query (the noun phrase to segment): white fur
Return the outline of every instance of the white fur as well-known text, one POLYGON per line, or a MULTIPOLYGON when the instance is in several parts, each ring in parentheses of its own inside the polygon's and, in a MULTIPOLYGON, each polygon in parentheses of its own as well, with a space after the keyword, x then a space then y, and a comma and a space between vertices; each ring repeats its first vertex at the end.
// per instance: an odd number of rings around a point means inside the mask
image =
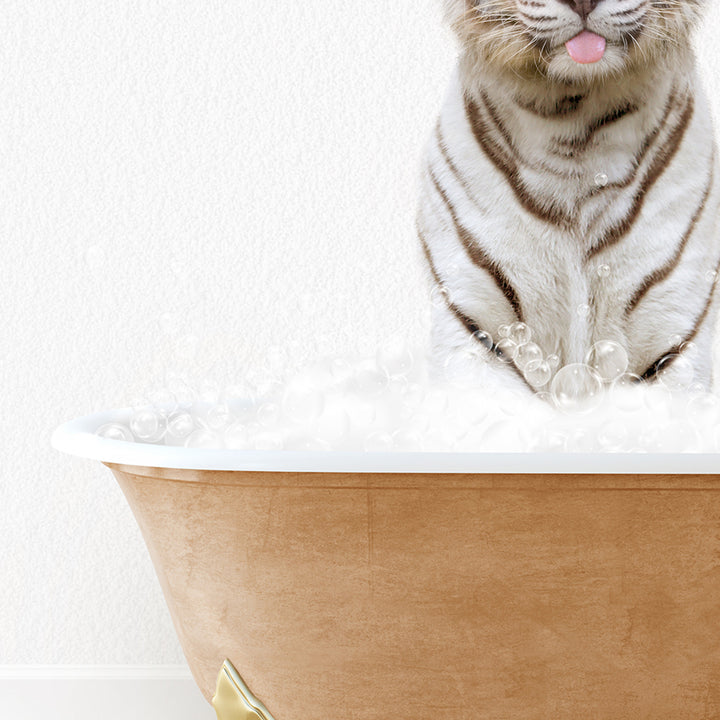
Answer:
MULTIPOLYGON (((454 304, 497 340, 497 327, 516 320, 512 308, 489 273, 473 264, 462 246, 449 212, 429 175, 432 171, 451 201, 462 224, 503 271, 518 294, 525 320, 545 355, 558 353, 562 364, 582 362, 594 342, 611 339, 624 345, 630 357, 629 371, 640 374, 672 347, 671 335, 687 336, 705 306, 713 281, 705 276, 716 269, 720 258, 719 212, 720 176, 707 100, 696 80, 692 54, 688 51, 674 68, 648 68, 647 73, 596 85, 579 112, 563 119, 539 117, 513 102, 512 97, 539 98, 537 85, 462 57, 450 85, 438 124, 459 178, 448 169, 434 134, 428 145, 417 225, 427 244, 435 267, 454 304), (633 172, 633 158, 648 131, 659 123, 671 88, 694 97, 694 113, 676 155, 650 189, 632 229, 617 243, 586 262, 586 254, 607 227, 627 211, 644 175, 641 167, 636 180, 625 189, 596 191, 595 175, 605 172, 611 184, 633 172), (561 229, 524 210, 506 179, 477 144, 465 111, 464 93, 476 98, 483 91, 499 112, 524 163, 519 166, 522 179, 535 198, 556 203, 575 219, 571 228, 561 229), (597 131, 590 149, 577 158, 565 159, 551 154, 553 138, 573 136, 589 120, 628 100, 636 102, 639 110, 597 131), (680 263, 666 279, 651 288, 627 318, 624 309, 645 277, 672 259, 707 186, 714 162, 716 177, 706 207, 687 244, 680 263), (598 277, 599 265, 611 266, 608 277, 598 277), (592 306, 588 317, 577 311, 584 304, 592 306)), ((434 310, 433 343, 436 365, 442 365, 450 354, 468 345, 468 332, 447 308, 434 310)), ((695 382, 711 385, 711 330, 717 310, 715 301, 693 341, 697 347, 686 355, 695 365, 695 382)), ((482 353, 487 365, 481 372, 516 386, 521 380, 487 351, 482 353)), ((546 95, 569 95, 568 87, 547 86, 546 95)), ((671 130, 678 115, 669 117, 671 130)))

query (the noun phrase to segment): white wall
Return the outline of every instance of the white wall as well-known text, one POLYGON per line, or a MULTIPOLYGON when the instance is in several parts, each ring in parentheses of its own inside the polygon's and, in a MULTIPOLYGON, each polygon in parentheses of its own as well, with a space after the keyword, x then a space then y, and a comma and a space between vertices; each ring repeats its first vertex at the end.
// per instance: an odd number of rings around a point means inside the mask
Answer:
MULTIPOLYGON (((2 331, 0 482, 0 664, 175 664, 184 662, 139 533, 117 486, 103 467, 57 454, 48 445, 52 429, 65 419, 126 402, 179 363, 208 373, 260 362, 271 345, 297 341, 310 353, 317 338, 331 350, 362 345, 400 328, 421 342, 427 329, 425 292, 413 230, 416 173, 421 149, 432 124, 455 53, 434 0, 349 3, 326 0, 251 2, 244 0, 5 0, 0 15, 0 317, 2 331), (193 361, 181 339, 190 333, 200 339, 199 360, 193 361)), ((714 8, 700 44, 708 87, 719 108, 720 8, 714 8)))

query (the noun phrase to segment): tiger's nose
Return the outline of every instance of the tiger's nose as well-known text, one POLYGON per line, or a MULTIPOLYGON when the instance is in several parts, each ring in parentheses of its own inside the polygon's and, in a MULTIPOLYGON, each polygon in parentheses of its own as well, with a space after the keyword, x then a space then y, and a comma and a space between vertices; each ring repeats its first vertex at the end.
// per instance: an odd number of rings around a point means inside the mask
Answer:
POLYGON ((583 20, 590 14, 601 1, 602 0, 559 0, 578 13, 583 20))

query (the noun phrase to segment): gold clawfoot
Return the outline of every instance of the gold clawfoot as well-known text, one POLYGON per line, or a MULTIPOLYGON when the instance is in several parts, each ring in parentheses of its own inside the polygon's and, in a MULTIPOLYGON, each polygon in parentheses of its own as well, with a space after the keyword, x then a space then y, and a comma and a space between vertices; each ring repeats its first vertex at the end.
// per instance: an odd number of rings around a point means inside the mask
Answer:
POLYGON ((226 659, 218 676, 216 691, 212 703, 219 720, 275 720, 265 707, 251 692, 229 660, 226 659))

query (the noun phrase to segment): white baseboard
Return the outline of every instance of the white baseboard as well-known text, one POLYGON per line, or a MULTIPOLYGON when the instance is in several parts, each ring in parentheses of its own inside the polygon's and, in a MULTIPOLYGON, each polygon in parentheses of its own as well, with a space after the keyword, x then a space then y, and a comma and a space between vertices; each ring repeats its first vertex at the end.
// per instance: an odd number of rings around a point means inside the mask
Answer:
POLYGON ((11 720, 216 720, 216 715, 195 684, 187 666, 4 666, 0 665, 0 718, 11 720))

